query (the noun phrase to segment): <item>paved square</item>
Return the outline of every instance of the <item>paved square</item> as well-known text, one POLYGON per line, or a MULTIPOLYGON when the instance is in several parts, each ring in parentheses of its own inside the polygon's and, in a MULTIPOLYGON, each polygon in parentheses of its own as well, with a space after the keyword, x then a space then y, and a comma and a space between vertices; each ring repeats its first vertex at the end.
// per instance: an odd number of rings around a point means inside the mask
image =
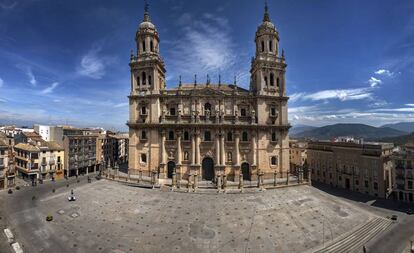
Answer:
POLYGON ((64 188, 37 199, 34 207, 23 209, 11 215, 11 228, 15 230, 20 237, 26 252, 58 252, 90 252, 302 252, 324 244, 376 216, 356 206, 308 186, 289 187, 257 193, 231 194, 207 194, 167 192, 131 187, 114 182, 103 180, 88 184, 73 188, 78 200, 68 203, 67 198, 72 188, 64 188), (18 228, 37 220, 39 224, 25 227, 25 232, 18 228), (51 223, 44 220, 49 213, 55 216, 51 223))

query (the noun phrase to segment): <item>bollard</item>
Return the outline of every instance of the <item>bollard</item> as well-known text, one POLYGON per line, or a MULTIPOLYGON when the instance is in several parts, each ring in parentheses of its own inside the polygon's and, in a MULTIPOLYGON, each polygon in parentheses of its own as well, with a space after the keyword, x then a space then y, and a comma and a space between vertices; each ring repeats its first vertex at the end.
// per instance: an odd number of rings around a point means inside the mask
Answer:
POLYGON ((243 182, 244 184, 243 178, 243 174, 240 173, 239 178, 239 188, 242 192, 243 190, 243 182))
POLYGON ((175 188, 176 186, 177 177, 176 179, 176 173, 177 172, 173 171, 172 176, 172 188, 175 188))
POLYGON ((277 171, 274 171, 274 186, 277 186, 277 171))

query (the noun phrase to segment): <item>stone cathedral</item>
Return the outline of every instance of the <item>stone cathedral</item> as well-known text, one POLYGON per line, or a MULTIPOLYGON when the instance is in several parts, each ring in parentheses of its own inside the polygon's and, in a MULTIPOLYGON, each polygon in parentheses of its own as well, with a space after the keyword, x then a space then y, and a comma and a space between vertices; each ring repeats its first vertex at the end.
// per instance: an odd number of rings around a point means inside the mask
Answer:
POLYGON ((161 184, 170 184, 173 178, 180 180, 210 181, 215 182, 217 178, 225 176, 226 180, 233 181, 245 180, 250 181, 273 178, 275 174, 289 172, 289 142, 288 131, 290 127, 288 120, 285 74, 286 65, 284 54, 279 47, 279 34, 271 20, 266 6, 262 23, 258 26, 255 36, 256 53, 251 62, 251 74, 249 90, 238 86, 236 81, 232 84, 222 83, 219 78, 218 83, 212 83, 208 77, 206 83, 198 83, 196 77, 193 83, 178 83, 175 88, 167 88, 165 77, 166 69, 160 53, 160 36, 155 26, 151 21, 147 6, 146 6, 143 20, 140 24, 135 36, 137 54, 131 53, 130 63, 131 75, 131 92, 129 98, 129 166, 131 173, 149 175, 156 174, 161 184))

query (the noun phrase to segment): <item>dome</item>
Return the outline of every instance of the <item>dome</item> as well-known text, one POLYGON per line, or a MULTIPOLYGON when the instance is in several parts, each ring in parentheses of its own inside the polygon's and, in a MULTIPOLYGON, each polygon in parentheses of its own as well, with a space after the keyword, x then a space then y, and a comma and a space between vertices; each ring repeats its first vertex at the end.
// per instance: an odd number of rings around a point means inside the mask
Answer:
POLYGON ((139 25, 139 29, 155 29, 155 25, 152 23, 148 21, 144 21, 139 25))

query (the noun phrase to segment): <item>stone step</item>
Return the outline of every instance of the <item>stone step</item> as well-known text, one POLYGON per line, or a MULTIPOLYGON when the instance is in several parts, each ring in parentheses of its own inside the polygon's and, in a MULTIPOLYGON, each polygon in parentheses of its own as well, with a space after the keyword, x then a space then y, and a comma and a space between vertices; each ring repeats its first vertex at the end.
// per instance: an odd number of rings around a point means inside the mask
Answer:
POLYGON ((340 252, 346 253, 349 252, 353 252, 359 250, 363 247, 363 245, 376 236, 388 228, 391 224, 391 222, 386 220, 383 220, 382 222, 370 231, 368 231, 365 235, 361 235, 361 236, 356 238, 358 239, 354 241, 346 247, 342 248, 340 252))
POLYGON ((387 219, 379 218, 375 218, 366 223, 355 230, 344 236, 336 240, 331 244, 322 249, 315 252, 351 252, 363 246, 367 242, 374 237, 389 227, 393 223, 387 219))
POLYGON ((353 235, 360 233, 361 231, 363 232, 380 222, 381 221, 377 219, 373 219, 360 226, 356 229, 355 230, 338 238, 333 242, 329 245, 322 249, 316 252, 329 252, 332 250, 334 250, 341 246, 343 244, 348 242, 348 241, 353 239, 353 235))

